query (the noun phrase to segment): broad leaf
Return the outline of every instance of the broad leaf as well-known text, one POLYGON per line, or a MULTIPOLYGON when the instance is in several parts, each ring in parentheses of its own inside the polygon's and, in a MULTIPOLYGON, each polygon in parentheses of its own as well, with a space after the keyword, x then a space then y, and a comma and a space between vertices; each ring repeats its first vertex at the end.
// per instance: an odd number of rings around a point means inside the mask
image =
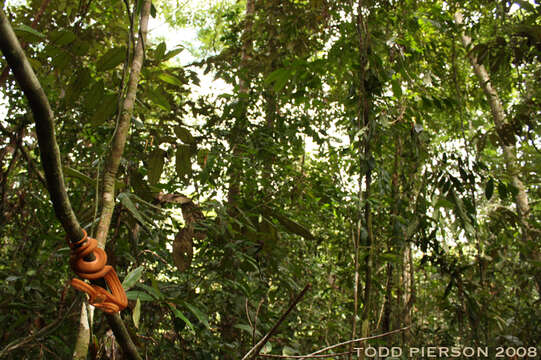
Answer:
POLYGON ((195 141, 189 130, 181 126, 174 127, 174 131, 177 136, 183 143, 188 144, 193 144, 196 142, 195 141))
POLYGON ((170 73, 163 72, 158 75, 158 78, 164 82, 178 87, 182 87, 184 85, 182 81, 173 75, 169 74, 170 73))
POLYGON ((120 64, 124 62, 126 55, 126 47, 116 47, 111 49, 104 54, 96 63, 96 70, 101 72, 109 70, 114 68, 120 64))
POLYGON ((95 112, 90 121, 93 126, 98 126, 102 124, 106 121, 112 118, 115 113, 116 113, 118 104, 117 103, 117 96, 112 94, 108 94, 103 96, 98 107, 97 107, 95 112))
POLYGON ((173 305, 169 303, 168 304, 169 306, 175 316, 176 317, 182 320, 193 330, 195 330, 194 326, 193 325, 190 320, 187 319, 182 312, 181 312, 173 305))
POLYGON ((190 304, 186 302, 183 302, 186 306, 197 318, 207 329, 210 329, 210 326, 208 322, 208 316, 205 314, 199 309, 193 305, 190 304))
POLYGON ((176 171, 179 177, 183 178, 191 173, 191 163, 190 159, 191 155, 191 147, 186 145, 179 144, 176 151, 175 162, 176 171))
POLYGON ((127 274, 123 282, 122 281, 122 285, 125 291, 126 291, 132 288, 137 282, 141 278, 144 268, 140 266, 138 267, 127 274))
POLYGON ((138 330, 139 327, 140 316, 141 306, 141 302, 139 296, 136 301, 136 304, 132 313, 132 318, 134 325, 138 330))
POLYGON ((150 153, 148 163, 148 180, 150 185, 154 185, 158 183, 162 174, 165 160, 165 152, 160 149, 156 149, 150 153))

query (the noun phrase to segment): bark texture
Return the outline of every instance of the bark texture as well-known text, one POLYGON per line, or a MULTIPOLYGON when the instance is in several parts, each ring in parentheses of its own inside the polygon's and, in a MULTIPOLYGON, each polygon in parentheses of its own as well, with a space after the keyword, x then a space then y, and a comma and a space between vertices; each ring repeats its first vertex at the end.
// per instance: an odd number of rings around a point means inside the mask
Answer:
MULTIPOLYGON (((515 202, 521 229, 521 241, 525 249, 530 249, 527 256, 533 264, 534 274, 535 281, 537 285, 538 293, 541 293, 541 268, 537 265, 541 260, 541 255, 537 246, 533 241, 529 221, 530 209, 528 197, 525 186, 520 177, 520 167, 517 160, 515 146, 509 140, 505 133, 506 117, 502 102, 497 90, 493 85, 489 74, 484 65, 479 62, 475 54, 470 50, 472 39, 462 31, 461 36, 462 43, 467 52, 468 59, 479 81, 481 87, 488 100, 490 107, 495 129, 500 139, 505 165, 513 186, 516 188, 515 202)), ((463 17, 460 11, 455 12, 455 20, 458 25, 463 25, 463 17)))
POLYGON ((113 140, 111 148, 104 172, 103 179, 102 207, 100 219, 97 230, 96 236, 99 246, 103 248, 105 245, 115 205, 115 183, 118 170, 127 139, 134 107, 139 79, 144 57, 144 51, 148 29, 148 23, 150 12, 151 0, 144 1, 141 13, 139 32, 139 38, 134 53, 127 88, 126 96, 122 104, 121 113, 113 140))
POLYGON ((72 359, 77 360, 87 360, 88 347, 90 339, 91 334, 90 329, 90 324, 88 314, 86 300, 81 305, 81 309, 79 325, 79 329, 77 338, 72 359))

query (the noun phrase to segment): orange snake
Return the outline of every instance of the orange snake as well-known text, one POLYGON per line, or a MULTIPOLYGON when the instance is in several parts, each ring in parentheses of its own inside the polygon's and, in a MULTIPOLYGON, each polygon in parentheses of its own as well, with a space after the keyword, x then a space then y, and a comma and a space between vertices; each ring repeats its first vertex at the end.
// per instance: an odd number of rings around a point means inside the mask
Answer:
POLYGON ((71 285, 78 290, 85 292, 90 296, 89 303, 94 306, 101 309, 107 313, 111 314, 122 310, 126 307, 128 302, 126 294, 118 277, 116 272, 112 266, 106 265, 107 261, 107 256, 104 250, 98 247, 96 239, 88 237, 86 231, 82 229, 84 235, 82 239, 76 242, 68 242, 71 249, 70 265, 73 270, 79 277, 90 280, 94 280, 104 278, 110 292, 101 286, 90 284, 75 278, 71 280, 71 285), (84 258, 93 252, 95 259, 87 262, 84 258))

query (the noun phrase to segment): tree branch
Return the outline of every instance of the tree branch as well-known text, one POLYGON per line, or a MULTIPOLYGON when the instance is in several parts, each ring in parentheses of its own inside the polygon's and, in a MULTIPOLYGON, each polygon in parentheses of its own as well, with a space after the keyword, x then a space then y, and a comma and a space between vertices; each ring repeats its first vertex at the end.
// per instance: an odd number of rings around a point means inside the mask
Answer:
POLYGON ((115 203, 115 182, 122 154, 123 154, 127 138, 134 106, 139 77, 144 57, 144 46, 148 29, 148 22, 151 4, 151 0, 146 0, 143 5, 141 12, 139 38, 135 50, 131 68, 126 96, 123 103, 120 117, 112 143, 112 147, 107 160, 103 178, 102 208, 97 230, 96 236, 99 246, 104 247, 110 225, 115 203))
POLYGON ((19 151, 20 151, 27 162, 29 167, 31 171, 35 173, 38 179, 43 185, 43 186, 47 187, 46 179, 35 163, 34 160, 28 152, 28 151, 24 146, 23 144, 18 144, 19 151))

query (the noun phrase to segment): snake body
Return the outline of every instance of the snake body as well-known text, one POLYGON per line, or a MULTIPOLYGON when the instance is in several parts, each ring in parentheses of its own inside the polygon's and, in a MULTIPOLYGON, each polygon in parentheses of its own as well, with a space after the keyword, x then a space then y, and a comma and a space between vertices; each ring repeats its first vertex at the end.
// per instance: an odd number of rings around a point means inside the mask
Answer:
POLYGON ((107 261, 107 255, 103 249, 99 248, 96 239, 88 237, 86 232, 83 228, 84 235, 82 239, 76 242, 68 242, 71 250, 70 264, 73 271, 81 278, 91 280, 104 279, 110 291, 98 285, 93 284, 89 284, 79 279, 75 278, 71 280, 71 285, 78 290, 85 292, 90 296, 89 303, 94 306, 101 309, 107 313, 114 313, 122 310, 126 307, 128 302, 126 294, 116 272, 112 266, 106 265, 107 261), (85 257, 92 253, 94 254, 95 259, 91 261, 85 260, 85 257))

